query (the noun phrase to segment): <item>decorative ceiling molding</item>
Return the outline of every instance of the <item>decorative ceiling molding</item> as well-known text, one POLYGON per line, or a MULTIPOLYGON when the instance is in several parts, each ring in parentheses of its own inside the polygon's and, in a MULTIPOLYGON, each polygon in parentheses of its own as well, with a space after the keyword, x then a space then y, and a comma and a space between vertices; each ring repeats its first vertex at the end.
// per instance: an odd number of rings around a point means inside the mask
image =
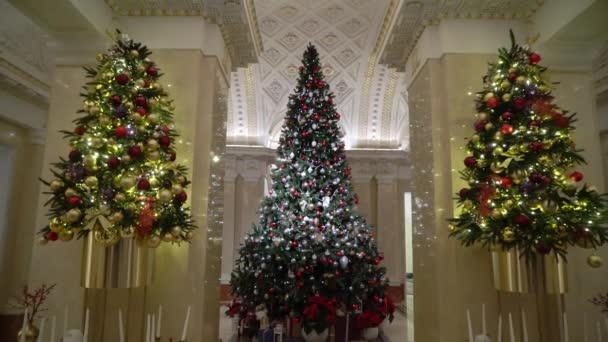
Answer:
POLYGON ((398 14, 397 19, 390 29, 389 39, 382 52, 380 63, 385 64, 403 71, 407 60, 426 26, 438 24, 442 19, 472 19, 525 20, 529 18, 543 5, 545 0, 404 0, 398 14))
POLYGON ((389 124, 397 120, 390 117, 398 113, 393 107, 396 85, 400 75, 384 67, 376 69, 380 52, 385 43, 400 2, 396 0, 363 1, 359 0, 334 0, 330 1, 312 0, 254 0, 265 50, 261 55, 259 63, 232 74, 233 86, 242 88, 239 92, 231 91, 232 96, 255 95, 245 110, 234 101, 243 101, 242 97, 233 97, 231 123, 236 126, 229 128, 229 141, 241 144, 254 141, 263 146, 274 146, 278 139, 289 95, 295 86, 302 53, 309 42, 315 44, 320 52, 322 68, 327 80, 336 96, 337 109, 342 115, 341 125, 344 131, 347 148, 358 147, 398 147, 401 143, 393 136, 395 129, 389 124), (371 84, 380 89, 374 107, 370 110, 371 84), (243 83, 246 73, 252 77, 243 83))
POLYGON ((106 4, 110 7, 115 15, 120 16, 200 16, 211 21, 219 26, 225 44, 231 57, 233 68, 245 67, 250 63, 258 62, 258 57, 263 50, 262 37, 258 27, 258 20, 253 0, 127 0, 105 0, 106 4))

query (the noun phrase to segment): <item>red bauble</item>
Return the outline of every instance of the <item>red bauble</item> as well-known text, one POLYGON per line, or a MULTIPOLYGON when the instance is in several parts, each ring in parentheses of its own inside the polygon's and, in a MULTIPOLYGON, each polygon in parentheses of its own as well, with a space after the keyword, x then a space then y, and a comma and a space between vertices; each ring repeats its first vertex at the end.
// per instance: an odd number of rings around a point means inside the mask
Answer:
POLYGON ((135 100, 135 104, 138 106, 145 107, 147 104, 147 100, 145 96, 140 94, 136 96, 135 100))
POLYGON ((308 82, 305 84, 306 88, 310 88, 312 85, 312 83, 308 82))
POLYGON ((329 97, 328 100, 329 104, 332 105, 334 100, 333 101, 333 97, 329 97))
POLYGON ((111 169, 113 169, 117 168, 120 164, 120 160, 118 157, 114 156, 113 156, 109 158, 107 162, 107 166, 111 169))
POLYGON ((304 282, 300 281, 299 283, 298 281, 298 287, 303 287, 304 286, 304 282))
POLYGON ((318 121, 320 120, 320 116, 318 114, 314 114, 313 116, 313 120, 318 121))
POLYGON ((353 305, 352 303, 352 308, 353 310, 357 310, 359 307, 359 305, 355 303, 353 305))
POLYGON ((515 223, 520 226, 525 226, 530 224, 530 219, 527 215, 523 214, 518 214, 515 218, 515 223))
POLYGON ((551 247, 551 246, 546 243, 541 241, 536 245, 536 249, 538 253, 545 255, 550 253, 552 248, 551 247))
POLYGON ((323 80, 320 80, 318 83, 319 88, 320 88, 324 87, 325 83, 323 80))
POLYGON ((129 80, 129 76, 126 74, 122 73, 115 76, 115 80, 119 85, 123 85, 127 84, 129 80))
POLYGON ((79 196, 70 196, 67 201, 69 206, 75 207, 81 204, 82 200, 79 196))
POLYGON ((301 278, 303 276, 303 272, 299 271, 296 272, 296 277, 301 278))
POLYGON ((127 134, 127 128, 123 126, 119 126, 115 128, 115 136, 118 138, 122 138, 126 136, 127 134))
POLYGON ((122 102, 122 98, 118 95, 115 94, 110 97, 110 101, 112 105, 116 107, 120 105, 122 102))
POLYGON ((147 115, 147 113, 145 109, 146 108, 144 108, 140 106, 139 105, 136 109, 137 113, 141 116, 143 117, 147 115))
POLYGON ((341 117, 339 113, 335 113, 335 117, 338 121, 341 117))
POLYGON ((578 171, 575 171, 569 175, 569 178, 574 181, 576 182, 580 182, 584 177, 582 173, 578 171))
POLYGON ((302 66, 300 66, 299 69, 300 72, 303 72, 304 71, 304 67, 302 66))
POLYGON ((172 151, 169 157, 169 161, 175 161, 176 159, 176 153, 172 151))
POLYGON ((501 187, 508 188, 510 188, 511 187, 513 183, 513 179, 510 177, 503 177, 500 183, 501 187))
POLYGON ((513 132, 513 126, 509 124, 503 124, 500 130, 503 135, 511 135, 513 132))
POLYGON ((553 120, 558 127, 561 128, 566 128, 568 127, 570 122, 569 118, 563 115, 559 114, 560 115, 555 115, 553 118, 553 120))
POLYGON ((168 133, 170 132, 170 128, 166 125, 163 125, 161 129, 164 133, 168 133))
POLYGON ((127 154, 132 158, 139 158, 141 157, 143 153, 141 147, 137 145, 135 145, 130 147, 129 148, 127 154))
POLYGON ((520 110, 524 108, 526 104, 526 103, 525 99, 521 98, 517 98, 513 101, 513 105, 515 109, 520 110))
POLYGON ((86 127, 82 126, 79 126, 75 128, 74 133, 78 135, 83 135, 86 131, 86 127))
POLYGON ((72 150, 69 154, 69 160, 72 162, 77 162, 81 160, 82 158, 82 153, 78 150, 72 150))
POLYGON ((182 191, 182 192, 176 195, 175 197, 175 201, 178 203, 184 203, 187 199, 187 195, 185 191, 182 191))
POLYGON ((50 241, 56 241, 58 238, 58 233, 53 231, 49 231, 46 235, 46 239, 50 241))
POLYGON ((475 122, 474 127, 477 132, 483 132, 485 131, 485 127, 487 123, 488 122, 484 120, 480 120, 475 122))
POLYGON ((529 57, 529 62, 534 65, 540 62, 541 58, 541 56, 540 55, 536 53, 532 53, 529 57))
POLYGON ((158 74, 158 70, 157 68, 153 66, 149 66, 146 70, 146 72, 149 76, 156 77, 158 74))
POLYGON ((541 125, 540 124, 538 121, 534 120, 533 120, 528 123, 528 128, 532 129, 537 128, 541 125))
POLYGON ((171 141, 170 137, 168 136, 162 136, 158 138, 159 145, 160 145, 164 147, 168 147, 170 145, 171 141))
POLYGON ((137 187, 139 190, 146 191, 150 189, 150 182, 145 178, 141 178, 138 182, 137 187))
POLYGON ((492 109, 497 107, 499 103, 498 99, 496 97, 492 97, 488 99, 486 103, 489 108, 493 108, 492 109))
POLYGON ((477 161, 475 157, 471 156, 464 158, 464 163, 466 167, 471 168, 475 167, 477 165, 477 161))
POLYGON ((149 88, 150 86, 150 84, 149 80, 145 79, 147 80, 144 80, 144 84, 143 87, 145 88, 149 88))
POLYGON ((544 148, 544 143, 540 141, 535 141, 530 143, 529 144, 529 148, 534 152, 539 152, 543 150, 544 148))
POLYGON ((516 72, 511 72, 513 73, 509 73, 508 77, 509 81, 513 82, 514 81, 517 79, 518 75, 516 72))
POLYGON ((304 111, 306 111, 310 108, 308 106, 304 104, 302 107, 303 112, 304 111))
POLYGON ((513 114, 510 112, 505 112, 501 115, 501 119, 505 121, 509 121, 513 119, 513 114))
POLYGON ((270 225, 271 228, 276 228, 277 227, 277 223, 275 222, 271 222, 270 225))

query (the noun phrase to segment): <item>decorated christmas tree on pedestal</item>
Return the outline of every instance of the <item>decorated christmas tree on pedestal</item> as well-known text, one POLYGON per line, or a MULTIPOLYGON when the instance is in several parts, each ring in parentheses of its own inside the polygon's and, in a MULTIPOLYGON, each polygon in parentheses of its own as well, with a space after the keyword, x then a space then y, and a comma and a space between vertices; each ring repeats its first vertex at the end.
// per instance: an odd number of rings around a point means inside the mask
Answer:
POLYGON ((312 45, 305 51, 295 92, 289 98, 288 108, 279 143, 277 163, 271 169, 272 185, 271 194, 263 199, 259 212, 260 219, 247 236, 240 250, 231 281, 233 293, 239 303, 240 313, 244 318, 259 305, 264 304, 271 319, 281 319, 291 315, 303 319, 304 329, 322 331, 332 320, 333 312, 340 314, 367 312, 376 312, 383 318, 392 314, 393 304, 385 295, 388 281, 385 277, 385 268, 378 266, 384 258, 377 249, 373 230, 356 210, 357 199, 350 182, 351 169, 346 160, 339 123, 340 115, 335 111, 334 98, 322 74, 317 51, 312 45))
MULTIPOLYGON (((451 221, 451 235, 458 238, 466 246, 477 243, 506 250, 516 249, 527 258, 552 253, 565 256, 569 246, 577 245, 587 248, 594 248, 608 242, 606 195, 598 193, 595 188, 583 182, 584 174, 571 168, 584 162, 571 137, 576 116, 561 109, 552 102, 551 86, 544 76, 546 68, 539 65, 540 55, 516 44, 511 32, 512 45, 510 50, 500 48, 498 63, 489 65, 489 72, 484 78, 484 89, 478 93, 476 102, 477 120, 474 124, 475 133, 466 145, 468 155, 464 160, 465 168, 461 174, 469 186, 458 191, 458 202, 462 212, 451 221)), ((595 267, 599 266, 598 257, 590 257, 589 264, 595 267)))
POLYGON ((174 141, 177 136, 172 119, 174 107, 159 82, 160 70, 149 57, 150 53, 146 47, 131 40, 118 31, 114 45, 105 53, 97 56, 99 63, 96 68, 85 68, 89 79, 81 95, 84 99, 80 117, 74 120, 76 127, 71 131, 62 131, 72 147, 68 156, 53 164, 52 173, 56 179, 44 183, 49 186, 50 224, 41 230, 41 242, 60 240, 69 241, 75 236, 80 237, 93 233, 96 241, 109 245, 116 243, 122 238, 136 238, 146 242, 149 247, 157 247, 161 241, 176 242, 187 241, 192 238, 194 226, 188 208, 183 206, 188 196, 184 190, 189 183, 186 177, 186 168, 175 163, 174 141))

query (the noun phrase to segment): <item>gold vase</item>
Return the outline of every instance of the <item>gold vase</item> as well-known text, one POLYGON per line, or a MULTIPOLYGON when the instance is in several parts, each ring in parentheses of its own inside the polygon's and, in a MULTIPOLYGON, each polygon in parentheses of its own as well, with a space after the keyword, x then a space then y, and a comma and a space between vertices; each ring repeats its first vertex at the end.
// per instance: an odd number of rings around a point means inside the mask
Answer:
POLYGON ((25 328, 19 331, 17 337, 18 335, 18 341, 21 341, 21 337, 25 332, 25 341, 28 342, 35 342, 37 339, 39 335, 39 328, 35 326, 32 322, 28 322, 28 323, 25 328))
POLYGON ((96 241, 93 233, 89 233, 84 242, 82 263, 81 286, 85 288, 96 289, 125 288, 134 288, 148 286, 151 282, 152 268, 154 254, 154 249, 149 248, 143 243, 134 238, 126 239, 122 238, 112 245, 105 245, 96 241))
POLYGON ((491 251, 494 284, 496 289, 500 291, 522 293, 533 293, 538 292, 550 294, 563 294, 567 292, 567 274, 565 261, 561 258, 553 254, 542 256, 537 254, 533 259, 522 257, 518 249, 513 249, 508 251, 491 251))

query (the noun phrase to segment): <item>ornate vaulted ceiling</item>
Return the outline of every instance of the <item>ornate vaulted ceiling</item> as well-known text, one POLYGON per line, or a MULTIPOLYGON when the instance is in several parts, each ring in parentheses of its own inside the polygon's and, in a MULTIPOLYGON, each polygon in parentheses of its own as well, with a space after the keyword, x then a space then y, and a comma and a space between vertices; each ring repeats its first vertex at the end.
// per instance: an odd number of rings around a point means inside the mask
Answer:
POLYGON ((386 37, 390 21, 395 12, 398 1, 384 0, 369 1, 365 0, 254 0, 257 19, 264 47, 259 63, 238 70, 232 74, 232 106, 228 124, 229 143, 273 146, 278 137, 286 108, 288 95, 294 88, 302 53, 309 42, 315 44, 320 52, 323 70, 336 96, 348 147, 405 148, 407 132, 407 111, 402 74, 377 63, 381 46, 386 37))

